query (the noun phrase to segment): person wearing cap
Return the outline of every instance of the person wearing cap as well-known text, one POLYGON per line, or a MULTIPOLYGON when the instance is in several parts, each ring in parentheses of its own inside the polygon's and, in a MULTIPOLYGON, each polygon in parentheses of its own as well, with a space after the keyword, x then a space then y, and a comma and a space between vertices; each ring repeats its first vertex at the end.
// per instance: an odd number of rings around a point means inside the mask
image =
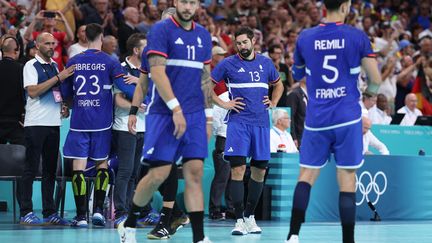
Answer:
POLYGON ((412 56, 413 56, 415 51, 413 47, 413 44, 408 40, 404 39, 399 42, 399 51, 401 52, 402 56, 407 56, 405 55, 412 56))
POLYGON ((212 60, 210 65, 212 70, 221 60, 225 58, 225 55, 228 53, 222 47, 218 46, 214 46, 212 49, 212 60))
POLYGON ((28 42, 25 48, 25 50, 24 54, 19 60, 20 63, 24 64, 28 61, 34 58, 37 52, 37 49, 34 41, 29 41, 31 42, 28 42))

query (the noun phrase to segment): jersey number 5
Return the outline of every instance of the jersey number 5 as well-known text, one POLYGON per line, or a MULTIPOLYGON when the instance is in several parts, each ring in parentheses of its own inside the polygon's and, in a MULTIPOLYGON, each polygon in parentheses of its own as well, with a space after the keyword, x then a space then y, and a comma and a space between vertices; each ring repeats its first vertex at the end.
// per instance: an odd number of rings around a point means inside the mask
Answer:
POLYGON ((324 55, 323 69, 329 70, 330 71, 334 73, 334 74, 333 78, 330 78, 325 75, 321 75, 321 76, 325 82, 332 84, 333 83, 338 79, 339 73, 337 68, 333 66, 329 65, 329 60, 336 60, 338 56, 334 55, 326 55, 325 57, 324 55))
MULTIPOLYGON (((92 95, 96 95, 99 93, 100 89, 100 87, 98 83, 99 81, 98 77, 95 75, 91 75, 89 79, 92 83, 92 87, 93 85, 94 89, 88 92, 92 95)), ((77 83, 80 79, 82 81, 76 93, 77 97, 78 96, 86 95, 88 93, 82 90, 85 85, 87 81, 86 77, 82 76, 84 75, 79 75, 76 77, 76 81, 77 83)))

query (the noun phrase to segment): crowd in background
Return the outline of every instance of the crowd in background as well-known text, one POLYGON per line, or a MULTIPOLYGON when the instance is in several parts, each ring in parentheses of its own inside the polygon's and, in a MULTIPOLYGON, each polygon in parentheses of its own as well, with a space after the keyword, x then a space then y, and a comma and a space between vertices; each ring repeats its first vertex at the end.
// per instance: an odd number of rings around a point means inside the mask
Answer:
MULTIPOLYGON (((54 33, 57 43, 54 59, 59 65, 60 71, 70 57, 86 48, 86 43, 83 26, 90 23, 100 23, 104 28, 104 50, 122 61, 127 54, 126 41, 131 34, 138 32, 146 34, 154 23, 160 19, 161 12, 172 4, 171 0, 148 1, 132 0, 92 0, 88 1, 36 0, 1 0, 0 33, 16 36, 21 46, 21 60, 25 62, 32 57, 33 41, 38 32, 45 31, 54 33), (50 11, 53 15, 47 15, 45 11, 50 11)), ((424 115, 432 115, 432 84, 430 80, 432 76, 432 46, 431 1, 404 1, 400 0, 390 1, 361 1, 357 0, 352 3, 351 12, 346 22, 356 28, 364 30, 368 35, 378 56, 379 65, 384 83, 379 87, 367 87, 367 81, 362 74, 361 90, 383 95, 388 103, 378 108, 391 116, 404 106, 405 96, 412 92, 418 94, 417 106, 424 115), (417 83, 416 77, 421 78, 417 83)), ((235 1, 213 1, 206 0, 195 16, 196 21, 208 29, 212 36, 213 44, 219 46, 230 54, 234 54, 233 34, 238 27, 245 25, 253 28, 257 39, 255 50, 271 57, 281 74, 286 90, 278 105, 287 106, 286 96, 295 86, 290 73, 290 68, 293 62, 292 56, 297 37, 303 29, 319 25, 325 18, 325 10, 321 1, 306 0, 292 1, 239 0, 235 1)))

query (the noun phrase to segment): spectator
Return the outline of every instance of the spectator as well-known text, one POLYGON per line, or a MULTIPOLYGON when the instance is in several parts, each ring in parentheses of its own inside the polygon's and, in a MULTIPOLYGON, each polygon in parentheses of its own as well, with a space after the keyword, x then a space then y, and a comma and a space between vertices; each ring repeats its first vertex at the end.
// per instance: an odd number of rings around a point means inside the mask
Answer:
POLYGON ((390 123, 392 119, 388 114, 389 110, 388 101, 386 96, 382 94, 378 94, 377 97, 377 104, 369 110, 369 118, 371 119, 372 123, 373 124, 377 124, 386 125, 390 124, 390 123))
POLYGON ((376 105, 377 100, 377 96, 375 94, 368 92, 364 92, 362 95, 362 102, 360 102, 360 103, 362 110, 364 110, 368 111, 373 107, 376 105))
POLYGON ((300 148, 304 127, 305 116, 306 112, 306 107, 308 102, 308 98, 307 93, 305 80, 301 80, 299 87, 295 88, 287 97, 288 102, 287 103, 291 110, 291 116, 292 118, 290 126, 291 126, 291 135, 295 144, 297 148, 300 148))
POLYGON ((57 215, 53 198, 59 148, 61 118, 69 115, 68 110, 63 108, 61 104, 61 97, 58 84, 71 75, 74 71, 74 65, 58 73, 57 63, 51 58, 54 54, 55 42, 55 38, 51 33, 43 32, 36 39, 36 44, 38 51, 35 58, 26 63, 23 72, 23 83, 28 95, 27 100, 24 124, 26 148, 26 159, 22 181, 22 187, 20 203, 20 224, 31 225, 39 225, 43 224, 54 225, 68 225, 70 223, 57 215), (42 193, 43 220, 40 220, 33 212, 32 196, 33 182, 35 176, 39 168, 42 155, 42 181, 41 185, 42 193))
POLYGON ((103 51, 109 55, 117 60, 119 60, 119 58, 116 52, 116 51, 118 47, 118 43, 117 39, 113 36, 112 35, 108 35, 103 37, 102 51, 103 51))
POLYGON ((213 69, 220 61, 224 59, 224 58, 227 53, 222 47, 218 46, 214 46, 212 49, 212 56, 211 69, 213 69))
MULTIPOLYGON (((279 73, 282 82, 284 87, 284 90, 280 99, 277 105, 279 107, 285 107, 289 104, 286 103, 288 102, 287 99, 288 92, 290 88, 293 84, 293 80, 290 73, 289 67, 284 63, 282 63, 283 58, 283 49, 282 49, 280 44, 275 44, 270 46, 268 50, 268 54, 279 73)), ((271 88, 270 93, 271 94, 272 93, 272 89, 271 88)))
POLYGON ((85 34, 86 25, 83 25, 78 28, 77 35, 78 42, 70 46, 68 50, 68 57, 71 58, 77 54, 87 50, 88 46, 88 43, 85 34))
POLYGON ((275 109, 272 113, 272 120, 273 126, 270 132, 270 151, 273 153, 277 152, 294 153, 298 152, 297 148, 290 133, 287 132, 287 130, 290 126, 290 119, 286 110, 282 109, 275 109))
POLYGON ((405 96, 410 93, 414 84, 415 78, 416 78, 418 69, 417 68, 422 62, 425 58, 419 57, 415 64, 410 56, 405 56, 401 61, 402 69, 397 77, 397 89, 395 101, 395 110, 399 110, 402 106, 403 108, 405 96))
POLYGON ((158 8, 154 5, 147 5, 144 9, 145 12, 147 17, 145 20, 138 24, 137 29, 141 32, 147 34, 153 24, 157 22, 159 19, 159 15, 158 8))
POLYGON ((0 144, 10 143, 24 145, 24 130, 23 126, 24 108, 23 72, 23 65, 17 62, 20 51, 19 44, 15 37, 6 35, 3 36, 1 45, 2 57, 0 61, 0 82, 2 85, 0 92, 0 144))
POLYGON ((128 7, 123 10, 124 19, 124 23, 120 24, 119 28, 118 29, 118 42, 120 54, 123 59, 126 54, 127 54, 126 45, 126 43, 128 39, 132 34, 137 33, 140 31, 135 27, 138 25, 139 21, 139 14, 137 9, 133 7, 128 7))
POLYGON ((28 61, 34 58, 37 52, 37 50, 36 46, 35 41, 32 41, 28 42, 25 48, 25 53, 20 59, 20 63, 24 64, 23 65, 28 61))
POLYGON ((108 0, 93 0, 91 5, 89 5, 89 11, 88 15, 82 15, 86 18, 82 19, 84 24, 96 23, 101 25, 104 29, 104 35, 112 35, 117 36, 117 32, 118 28, 113 13, 110 11, 109 6, 108 0), (95 10, 91 10, 90 6, 94 6, 95 10))
POLYGON ((394 114, 395 108, 395 100, 397 89, 396 85, 397 81, 397 76, 395 73, 395 68, 397 63, 397 59, 395 56, 391 56, 393 57, 388 58, 387 62, 384 64, 381 70, 381 76, 383 81, 380 86, 378 90, 378 93, 380 93, 386 96, 388 101, 390 110, 390 114, 394 114))
POLYGON ((56 11, 52 12, 42 10, 37 14, 35 18, 28 27, 25 32, 24 37, 27 41, 35 40, 41 32, 47 32, 52 34, 56 40, 54 52, 53 59, 57 64, 60 71, 64 69, 63 50, 68 43, 74 39, 74 34, 64 16, 60 11, 56 11), (56 20, 61 22, 65 25, 66 32, 62 32, 55 29, 56 25, 56 20), (43 27, 41 31, 36 31, 35 27, 38 21, 43 21, 43 27))
POLYGON ((400 124, 400 125, 405 126, 410 126, 414 125, 416 121, 418 116, 422 116, 422 112, 418 109, 416 108, 418 101, 417 97, 414 93, 410 93, 406 95, 405 100, 405 106, 396 111, 399 114, 405 114, 405 115, 400 124))
POLYGON ((369 146, 371 146, 375 148, 383 155, 389 155, 389 152, 386 146, 382 142, 378 140, 370 130, 372 124, 371 120, 368 117, 364 116, 362 118, 362 123, 363 129, 362 127, 363 135, 363 154, 372 154, 369 150, 369 146))

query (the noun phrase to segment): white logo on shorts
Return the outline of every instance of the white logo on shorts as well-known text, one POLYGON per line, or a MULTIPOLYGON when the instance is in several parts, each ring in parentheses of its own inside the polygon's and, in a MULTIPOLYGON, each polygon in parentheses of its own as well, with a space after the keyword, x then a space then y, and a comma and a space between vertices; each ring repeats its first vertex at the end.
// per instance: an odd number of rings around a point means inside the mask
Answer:
POLYGON ((147 151, 147 154, 151 155, 152 153, 153 155, 154 147, 153 147, 147 151))
POLYGON ((231 147, 226 151, 229 152, 233 152, 233 148, 231 147))

